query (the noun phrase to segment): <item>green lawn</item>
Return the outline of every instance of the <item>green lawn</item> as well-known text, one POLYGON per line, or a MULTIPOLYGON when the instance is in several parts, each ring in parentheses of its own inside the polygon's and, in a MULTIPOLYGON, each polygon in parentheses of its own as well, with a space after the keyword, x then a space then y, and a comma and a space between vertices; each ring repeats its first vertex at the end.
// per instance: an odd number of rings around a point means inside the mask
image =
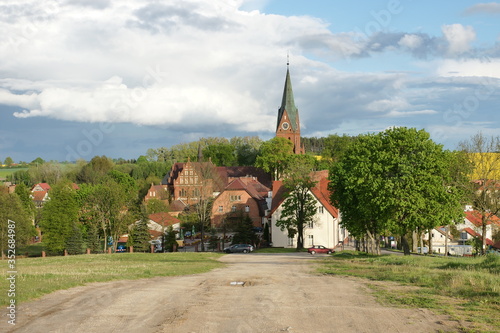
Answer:
POLYGON ((377 256, 368 255, 352 251, 344 251, 322 259, 319 272, 327 274, 355 276, 366 279, 368 287, 372 289, 381 302, 399 306, 417 308, 429 308, 435 311, 446 314, 459 321, 472 322, 471 327, 464 327, 464 332, 497 332, 500 325, 500 256, 490 255, 485 257, 467 258, 423 256, 397 256, 393 255, 377 256), (391 283, 379 283, 375 281, 391 281, 391 283))
POLYGON ((26 170, 28 170, 28 168, 0 168, 0 178, 5 178, 9 175, 17 171, 26 170))
MULTIPOLYGON (((16 280, 16 301, 20 302, 35 299, 55 291, 83 285, 94 282, 102 282, 114 280, 129 280, 162 276, 171 276, 203 273, 224 265, 216 260, 223 254, 209 253, 120 253, 111 255, 105 254, 79 255, 63 257, 29 258, 17 259, 16 264, 17 275, 16 280)), ((4 269, 0 284, 1 295, 0 300, 0 305, 5 305, 9 301, 7 297, 8 284, 7 275, 7 260, 2 261, 4 269)))

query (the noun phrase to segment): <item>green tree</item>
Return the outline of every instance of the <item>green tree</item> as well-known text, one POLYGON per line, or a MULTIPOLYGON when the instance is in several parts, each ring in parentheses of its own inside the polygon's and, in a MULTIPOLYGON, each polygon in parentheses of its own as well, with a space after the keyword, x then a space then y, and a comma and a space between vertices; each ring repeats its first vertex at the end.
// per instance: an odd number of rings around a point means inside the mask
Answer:
POLYGON ((215 165, 220 166, 234 166, 236 163, 236 154, 235 147, 228 143, 217 143, 219 144, 214 144, 206 146, 202 151, 204 160, 210 159, 215 165))
POLYGON ((280 218, 275 224, 282 230, 287 230, 290 238, 297 236, 297 251, 303 249, 304 245, 304 230, 307 225, 314 223, 314 217, 316 213, 316 201, 311 192, 316 183, 311 177, 311 164, 307 159, 299 158, 294 158, 293 162, 285 172, 287 177, 283 183, 286 190, 284 197, 283 207, 280 218))
POLYGON ((169 226, 166 231, 164 236, 164 240, 163 242, 165 251, 170 252, 172 252, 177 248, 176 233, 172 226, 169 226))
POLYGON ((69 233, 68 237, 66 240, 66 244, 65 248, 67 249, 68 254, 73 255, 81 254, 84 253, 84 242, 82 230, 80 226, 76 223, 72 223, 70 232, 69 233))
POLYGON ((94 156, 90 162, 82 167, 80 171, 77 175, 77 181, 80 183, 86 183, 97 184, 103 181, 103 179, 109 171, 111 171, 113 167, 113 161, 105 156, 94 156))
POLYGON ((253 230, 253 223, 251 219, 248 214, 245 214, 242 219, 237 222, 234 229, 235 233, 232 240, 232 244, 250 244, 254 245, 256 240, 255 233, 253 230))
POLYGON ((35 215, 35 211, 36 209, 33 201, 31 197, 30 198, 31 192, 27 186, 23 183, 20 183, 16 185, 15 192, 18 196, 22 203, 24 210, 24 211, 31 220, 33 220, 35 215))
POLYGON ((109 178, 103 183, 84 187, 87 193, 82 200, 82 210, 84 214, 84 219, 90 224, 95 224, 99 226, 101 236, 104 241, 103 250, 106 251, 108 246, 109 240, 112 240, 111 246, 115 249, 116 243, 121 233, 127 231, 127 226, 133 222, 133 216, 127 211, 127 206, 130 202, 130 198, 131 194, 126 192, 126 185, 125 188, 113 179, 109 178))
POLYGON ((331 201, 342 211, 342 224, 353 234, 359 237, 364 234, 368 235, 376 252, 380 251, 378 242, 380 233, 391 232, 401 236, 404 251, 406 255, 410 254, 407 234, 420 228, 429 228, 441 225, 447 225, 459 219, 463 214, 460 194, 452 184, 449 152, 443 150, 441 145, 434 143, 426 131, 399 127, 379 133, 360 136, 354 143, 350 145, 338 163, 333 164, 330 174, 331 201))
POLYGON ((42 217, 40 225, 42 232, 44 245, 49 253, 54 254, 62 254, 67 247, 67 242, 74 232, 73 226, 78 222, 78 216, 79 208, 75 192, 69 183, 62 182, 53 186, 50 192, 50 200, 44 204, 42 212, 42 217))
POLYGON ((9 240, 14 239, 16 248, 30 244, 29 243, 30 239, 36 235, 35 229, 29 216, 26 212, 22 202, 16 193, 9 194, 7 190, 0 188, 0 252, 5 254, 9 246, 9 240), (10 225, 16 227, 9 228, 9 220, 13 221, 10 225), (14 230, 14 233, 10 232, 8 229, 14 230))
POLYGON ((132 244, 134 247, 134 252, 148 252, 150 248, 150 243, 151 237, 149 233, 148 220, 147 216, 143 215, 139 221, 134 224, 130 232, 130 235, 132 240, 132 244))
POLYGON ((290 156, 294 155, 293 150, 293 143, 288 139, 280 137, 275 137, 261 144, 259 153, 256 159, 255 166, 262 168, 265 171, 271 173, 274 179, 281 179, 284 170, 288 167, 290 156))
POLYGON ((147 212, 147 214, 151 214, 163 212, 168 212, 169 208, 165 201, 155 198, 151 198, 145 203, 147 212))
POLYGON ((13 166, 11 165, 15 163, 14 162, 12 158, 10 157, 6 157, 4 161, 4 164, 8 167, 13 166))

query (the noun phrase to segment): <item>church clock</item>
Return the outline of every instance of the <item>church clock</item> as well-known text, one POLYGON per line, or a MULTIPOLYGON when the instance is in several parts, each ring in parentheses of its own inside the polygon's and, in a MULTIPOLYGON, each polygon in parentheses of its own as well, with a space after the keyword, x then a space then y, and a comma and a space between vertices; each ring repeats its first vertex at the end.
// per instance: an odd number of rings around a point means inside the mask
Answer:
POLYGON ((287 122, 283 122, 282 125, 282 129, 286 131, 287 130, 289 129, 289 123, 287 122))

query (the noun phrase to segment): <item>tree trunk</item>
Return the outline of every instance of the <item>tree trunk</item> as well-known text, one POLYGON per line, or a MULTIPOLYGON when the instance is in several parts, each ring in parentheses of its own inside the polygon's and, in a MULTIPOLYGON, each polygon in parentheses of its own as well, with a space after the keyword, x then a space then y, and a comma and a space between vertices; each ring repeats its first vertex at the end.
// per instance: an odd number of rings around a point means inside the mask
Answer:
POLYGON ((433 254, 432 239, 432 229, 430 229, 429 231, 428 229, 429 241, 428 239, 429 254, 433 254))
POLYGON ((403 246, 404 255, 410 255, 410 248, 408 242, 406 233, 401 236, 402 248, 403 246))
POLYGON ((483 216, 482 231, 482 245, 481 254, 483 255, 485 254, 486 246, 486 226, 487 228, 486 221, 487 223, 485 216, 483 216))
POLYGON ((418 235, 416 230, 412 231, 412 252, 416 253, 417 252, 418 242, 418 235))

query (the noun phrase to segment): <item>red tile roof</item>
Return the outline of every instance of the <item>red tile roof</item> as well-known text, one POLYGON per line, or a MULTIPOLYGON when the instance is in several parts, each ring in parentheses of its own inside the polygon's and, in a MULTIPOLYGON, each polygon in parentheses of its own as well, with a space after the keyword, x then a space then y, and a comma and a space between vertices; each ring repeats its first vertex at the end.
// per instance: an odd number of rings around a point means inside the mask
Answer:
POLYGON ((36 191, 32 193, 33 199, 33 201, 42 202, 46 197, 48 192, 46 191, 36 191))
MULTIPOLYGON (((316 198, 327 210, 334 218, 338 218, 339 214, 338 209, 331 204, 329 200, 330 195, 330 191, 328 189, 329 180, 328 179, 328 170, 324 170, 311 173, 311 179, 317 182, 315 186, 311 190, 312 193, 316 198)), ((286 192, 282 181, 273 181, 273 197, 271 210, 270 215, 281 205, 284 200, 284 196, 286 192)))
MULTIPOLYGON (((471 210, 473 211, 466 211, 465 214, 466 219, 469 221, 477 227, 481 227, 482 225, 482 216, 480 212, 475 210, 471 210)), ((494 215, 490 216, 490 214, 487 214, 488 219, 487 224, 488 225, 492 223, 497 225, 500 226, 500 219, 496 216, 494 215)))
POLYGON ((34 188, 38 186, 42 188, 43 191, 49 191, 51 187, 50 186, 49 184, 45 183, 38 183, 33 186, 32 190, 32 192, 34 188))
POLYGON ((148 216, 150 220, 151 220, 163 226, 164 227, 173 225, 181 222, 180 220, 166 212, 161 212, 159 213, 155 213, 148 216))

